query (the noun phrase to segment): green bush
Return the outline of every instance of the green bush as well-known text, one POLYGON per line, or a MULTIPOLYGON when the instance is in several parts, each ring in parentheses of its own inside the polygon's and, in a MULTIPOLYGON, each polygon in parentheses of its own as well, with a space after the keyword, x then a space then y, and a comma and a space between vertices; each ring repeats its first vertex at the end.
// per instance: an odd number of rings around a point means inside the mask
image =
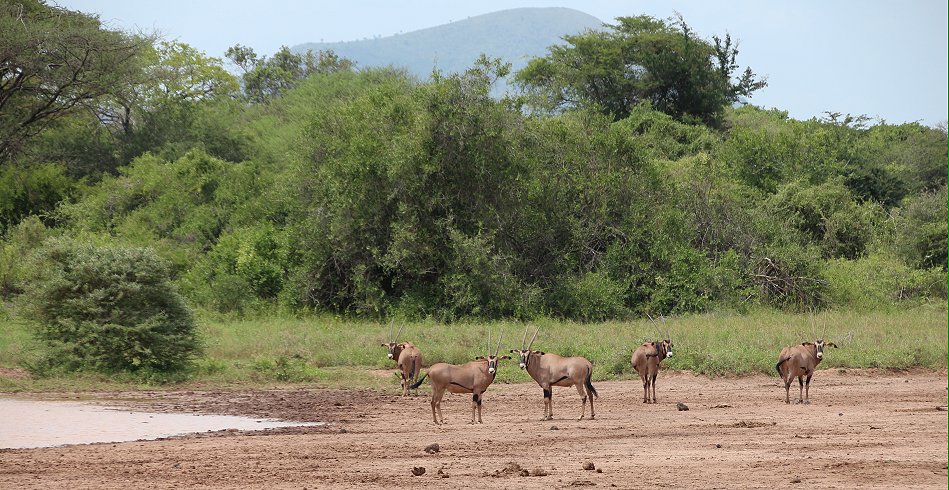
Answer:
POLYGON ((626 291, 625 285, 609 277, 605 272, 590 272, 575 278, 569 278, 561 284, 556 300, 556 304, 563 316, 588 322, 597 321, 624 316, 627 312, 624 302, 626 291))
POLYGON ((51 239, 37 254, 37 274, 27 287, 23 296, 26 308, 37 325, 37 336, 49 347, 49 355, 36 369, 92 370, 103 372, 135 372, 146 375, 184 371, 199 352, 200 346, 192 313, 171 283, 169 266, 150 249, 125 247, 99 247, 66 239, 51 239))
POLYGON ((827 290, 828 301, 831 306, 864 309, 875 309, 895 305, 902 302, 917 303, 930 299, 946 299, 946 272, 937 267, 928 270, 912 269, 897 259, 876 254, 855 260, 838 259, 828 261, 825 273, 828 281, 827 290))

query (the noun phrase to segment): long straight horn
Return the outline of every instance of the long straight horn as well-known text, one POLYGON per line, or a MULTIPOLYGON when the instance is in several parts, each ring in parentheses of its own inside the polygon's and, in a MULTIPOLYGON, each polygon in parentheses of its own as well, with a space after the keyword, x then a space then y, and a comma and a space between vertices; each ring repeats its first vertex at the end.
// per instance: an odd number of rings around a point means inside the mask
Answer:
POLYGON ((532 347, 533 343, 535 340, 539 331, 539 327, 538 326, 528 345, 527 350, 530 350, 532 347))
POLYGON ((489 357, 490 355, 491 335, 491 334, 490 330, 488 331, 487 348, 487 353, 489 357))
POLYGON ((388 325, 387 334, 387 342, 392 342, 392 327, 393 323, 391 320, 388 325))
POLYGON ((503 336, 503 332, 501 332, 499 336, 498 342, 497 345, 494 356, 497 357, 500 347, 503 336))
POLYGON ((665 332, 663 335, 663 339, 666 339, 671 340, 671 334, 670 334, 663 315, 660 315, 661 323, 662 321, 663 330, 665 330, 665 332))
POLYGON ((664 336, 660 329, 659 329, 658 325, 648 312, 646 314, 647 316, 651 321, 653 325, 660 337, 660 339, 664 338, 664 336))
POLYGON ((402 331, 404 327, 404 325, 403 323, 400 327, 400 328, 393 341, 393 342, 397 342, 397 340, 402 331))
POLYGON ((526 325, 524 335, 522 339, 521 350, 524 350, 524 347, 526 342, 526 338, 529 332, 529 325, 526 325))

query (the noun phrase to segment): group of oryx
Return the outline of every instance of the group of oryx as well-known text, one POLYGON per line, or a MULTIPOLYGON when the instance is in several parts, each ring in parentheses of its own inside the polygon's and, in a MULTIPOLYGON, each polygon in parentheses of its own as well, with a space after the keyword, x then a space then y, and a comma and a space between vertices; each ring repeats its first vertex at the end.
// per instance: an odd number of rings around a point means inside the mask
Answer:
MULTIPOLYGON (((396 361, 401 375, 402 396, 408 395, 410 389, 417 389, 428 376, 433 389, 431 403, 433 420, 437 424, 445 422, 440 407, 445 392, 472 394, 472 423, 482 423, 481 410, 483 394, 495 379, 499 361, 511 359, 509 355, 499 356, 503 332, 499 337, 492 356, 490 333, 488 334, 487 355, 461 365, 436 363, 419 379, 422 363, 422 352, 410 342, 398 342, 402 327, 393 338, 390 326, 389 341, 381 345, 388 348, 388 358, 396 361)), ((584 419, 588 398, 590 406, 590 420, 595 417, 593 400, 599 395, 591 383, 593 364, 585 357, 564 357, 551 353, 531 349, 539 331, 539 326, 527 343, 528 326, 519 349, 511 349, 509 353, 518 355, 519 365, 542 387, 544 399, 544 420, 553 419, 552 386, 576 387, 581 400, 581 410, 578 420, 584 419)), ((800 403, 808 403, 809 384, 815 368, 822 360, 824 346, 838 347, 832 343, 817 338, 816 342, 808 342, 783 348, 775 367, 785 383, 786 403, 790 403, 789 392, 792 381, 797 376, 801 389, 800 403)), ((661 362, 673 354, 671 336, 656 327, 661 339, 641 344, 632 354, 631 363, 641 378, 644 390, 643 403, 657 403, 655 384, 661 362)))

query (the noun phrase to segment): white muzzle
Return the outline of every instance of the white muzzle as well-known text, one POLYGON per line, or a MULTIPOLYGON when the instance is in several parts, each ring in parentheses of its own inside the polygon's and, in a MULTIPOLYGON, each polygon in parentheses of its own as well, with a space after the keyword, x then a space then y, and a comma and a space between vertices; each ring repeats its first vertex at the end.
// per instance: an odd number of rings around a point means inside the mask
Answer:
POLYGON ((494 369, 496 368, 489 368, 488 371, 490 374, 494 374, 496 370, 494 369))
POLYGON ((388 358, 391 359, 393 359, 394 356, 390 353, 389 355, 388 353, 388 358))
POLYGON ((666 358, 672 357, 673 354, 671 350, 669 351, 667 351, 666 358))

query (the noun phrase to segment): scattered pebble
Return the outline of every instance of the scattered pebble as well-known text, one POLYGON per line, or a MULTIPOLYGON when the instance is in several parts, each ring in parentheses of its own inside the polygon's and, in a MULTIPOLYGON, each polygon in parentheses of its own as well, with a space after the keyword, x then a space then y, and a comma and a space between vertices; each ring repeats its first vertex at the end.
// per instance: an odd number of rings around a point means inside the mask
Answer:
POLYGON ((431 454, 438 453, 440 450, 440 446, 436 442, 425 447, 424 450, 426 453, 431 454))
POLYGON ((681 402, 677 402, 676 407, 678 411, 688 411, 689 409, 689 407, 685 404, 681 402))
POLYGON ((723 446, 720 444, 715 444, 716 449, 717 448, 721 448, 723 446))
POLYGON ((413 467, 411 471, 411 473, 415 476, 420 476, 425 474, 426 470, 424 467, 413 467))
POLYGON ((726 408, 730 408, 733 407, 729 404, 725 403, 726 404, 718 404, 711 407, 711 408, 716 409, 726 408))
POLYGON ((595 470, 595 466, 594 463, 590 462, 585 462, 582 464, 582 468, 585 470, 595 470))
POLYGON ((802 480, 800 478, 796 478, 792 480, 791 479, 791 483, 801 483, 802 480))
POLYGON ((552 425, 549 430, 559 430, 559 429, 556 425, 552 425))
POLYGON ((536 468, 530 472, 531 477, 532 476, 548 476, 549 474, 547 471, 541 468, 536 468))

